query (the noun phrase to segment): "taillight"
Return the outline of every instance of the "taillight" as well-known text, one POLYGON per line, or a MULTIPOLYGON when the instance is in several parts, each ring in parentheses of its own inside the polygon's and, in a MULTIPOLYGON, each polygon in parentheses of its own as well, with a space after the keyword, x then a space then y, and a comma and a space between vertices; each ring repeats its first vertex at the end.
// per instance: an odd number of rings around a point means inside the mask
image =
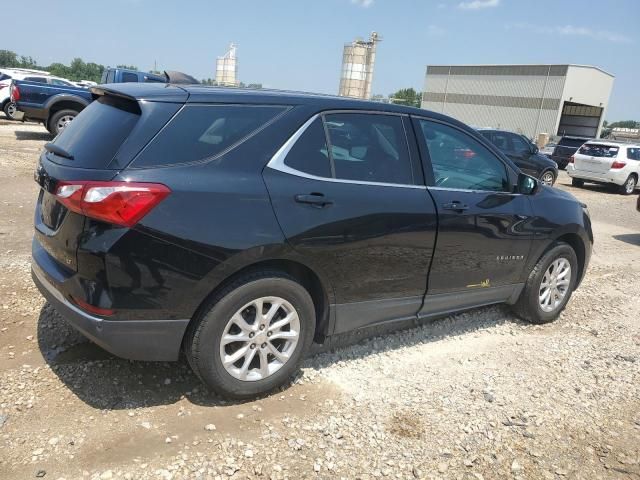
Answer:
POLYGON ((94 306, 78 298, 72 296, 71 298, 74 303, 82 309, 90 313, 91 313, 103 316, 109 316, 114 314, 116 312, 112 309, 107 309, 94 306))
POLYGON ((611 166, 611 169, 620 169, 625 167, 626 166, 626 162, 620 161, 614 161, 611 166))
POLYGON ((20 91, 17 85, 13 84, 12 84, 10 88, 10 98, 13 103, 18 102, 20 99, 20 91))
POLYGON ((573 155, 569 158, 568 163, 569 163, 573 164, 575 160, 575 158, 573 155))
POLYGON ((152 183, 79 181, 77 182, 59 182, 55 193, 57 200, 70 210, 94 219, 122 226, 131 227, 141 220, 144 216, 162 201, 171 192, 169 188, 161 184, 152 183))

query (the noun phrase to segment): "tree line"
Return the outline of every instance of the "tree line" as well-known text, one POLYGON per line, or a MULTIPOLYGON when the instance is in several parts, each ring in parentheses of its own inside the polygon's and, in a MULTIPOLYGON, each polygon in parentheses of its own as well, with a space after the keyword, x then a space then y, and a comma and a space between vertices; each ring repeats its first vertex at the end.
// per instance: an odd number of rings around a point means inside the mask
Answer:
MULTIPOLYGON (((12 51, 8 50, 0 50, 0 67, 11 68, 23 68, 47 71, 53 75, 75 81, 86 80, 97 82, 101 81, 102 74, 106 67, 103 65, 92 62, 86 62, 80 58, 74 58, 69 66, 61 63, 53 63, 47 66, 39 65, 36 60, 29 56, 19 55, 12 51)), ((137 70, 137 66, 127 65, 117 65, 118 68, 124 68, 137 70)))

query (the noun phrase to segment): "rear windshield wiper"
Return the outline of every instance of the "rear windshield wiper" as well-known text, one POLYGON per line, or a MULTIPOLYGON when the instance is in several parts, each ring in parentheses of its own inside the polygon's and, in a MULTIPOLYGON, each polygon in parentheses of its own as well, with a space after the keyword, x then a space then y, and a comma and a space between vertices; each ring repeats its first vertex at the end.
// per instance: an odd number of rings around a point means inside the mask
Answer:
POLYGON ((55 155, 72 160, 74 159, 73 155, 71 154, 66 150, 61 147, 50 142, 44 145, 44 148, 48 151, 55 154, 55 155))

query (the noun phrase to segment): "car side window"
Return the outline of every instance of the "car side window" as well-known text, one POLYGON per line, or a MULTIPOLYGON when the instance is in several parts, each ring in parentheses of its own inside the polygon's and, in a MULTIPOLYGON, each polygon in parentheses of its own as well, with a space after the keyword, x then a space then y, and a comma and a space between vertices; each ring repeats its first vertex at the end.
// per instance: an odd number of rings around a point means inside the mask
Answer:
POLYGON ((640 160, 640 148, 628 148, 627 151, 627 158, 633 160, 640 160))
POLYGON ((288 166, 301 172, 320 177, 332 177, 328 150, 323 123, 321 118, 317 118, 303 133, 293 146, 285 158, 284 163, 288 166))
POLYGON ((510 138, 507 134, 499 132, 494 132, 491 139, 492 143, 498 147, 501 151, 506 152, 513 152, 513 146, 510 138))
POLYGON ((136 74, 128 72, 123 72, 122 77, 122 82, 125 83, 134 83, 138 82, 138 77, 136 74))
POLYGON ((25 77, 25 80, 39 83, 47 83, 47 78, 45 77, 25 77))
POLYGON ((521 137, 517 135, 511 135, 512 139, 513 147, 513 151, 518 154, 523 154, 530 153, 530 147, 528 143, 521 137))
POLYGON ((61 86, 73 86, 68 82, 66 82, 61 80, 55 79, 51 79, 51 83, 54 85, 61 86))
POLYGON ((489 150, 468 134, 459 129, 436 122, 420 119, 421 130, 427 145, 435 180, 435 186, 443 188, 490 191, 510 191, 510 183, 505 164, 489 150))
POLYGON ((404 129, 401 117, 392 115, 357 113, 337 113, 324 115, 325 123, 328 132, 331 158, 337 179, 410 185, 414 184, 413 172, 404 129))

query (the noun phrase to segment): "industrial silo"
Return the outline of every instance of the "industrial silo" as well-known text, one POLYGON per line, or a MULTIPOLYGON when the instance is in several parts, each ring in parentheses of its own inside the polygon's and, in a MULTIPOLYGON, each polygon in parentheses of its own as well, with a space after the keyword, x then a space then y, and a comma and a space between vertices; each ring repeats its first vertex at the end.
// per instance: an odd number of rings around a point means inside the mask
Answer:
POLYGON ((342 68, 340 82, 339 95, 344 96, 365 99, 371 98, 371 88, 376 52, 376 45, 381 39, 376 32, 372 32, 368 41, 359 39, 344 45, 342 68))
POLYGON ((238 86, 239 83, 237 74, 238 70, 236 51, 236 45, 232 43, 225 55, 217 58, 215 80, 217 85, 226 86, 238 86))

